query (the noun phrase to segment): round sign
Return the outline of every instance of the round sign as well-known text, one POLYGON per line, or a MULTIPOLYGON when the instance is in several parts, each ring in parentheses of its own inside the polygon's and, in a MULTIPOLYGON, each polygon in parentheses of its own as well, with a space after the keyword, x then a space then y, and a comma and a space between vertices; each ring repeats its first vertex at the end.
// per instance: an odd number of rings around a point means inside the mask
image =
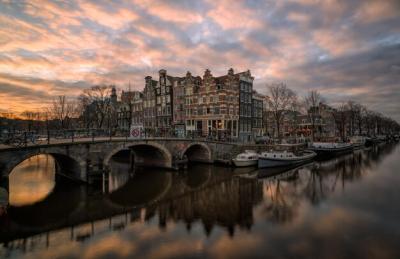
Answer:
POLYGON ((139 130, 140 129, 135 128, 133 130, 132 128, 131 135, 134 137, 138 137, 140 133, 139 130))

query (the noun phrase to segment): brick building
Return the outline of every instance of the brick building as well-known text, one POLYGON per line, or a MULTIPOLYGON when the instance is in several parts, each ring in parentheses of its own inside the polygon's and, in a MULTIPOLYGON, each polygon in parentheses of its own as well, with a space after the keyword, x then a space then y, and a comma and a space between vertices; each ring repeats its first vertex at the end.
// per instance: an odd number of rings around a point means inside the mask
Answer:
POLYGON ((253 78, 249 71, 234 73, 232 67, 225 76, 214 77, 207 68, 202 77, 193 75, 188 71, 184 77, 176 77, 168 75, 165 69, 159 70, 159 81, 154 81, 150 76, 146 77, 146 84, 143 93, 144 126, 154 128, 161 134, 174 134, 178 136, 207 136, 218 139, 239 139, 243 141, 251 141, 255 135, 262 135, 262 115, 263 111, 262 96, 258 95, 255 99, 253 112, 253 78), (253 114, 257 118, 253 120, 253 114))
POLYGON ((153 133, 154 130, 156 126, 156 87, 158 82, 155 80, 153 80, 151 76, 146 76, 145 79, 145 86, 143 92, 143 122, 145 130, 149 133, 153 133))
POLYGON ((263 136, 264 134, 263 113, 263 101, 265 97, 262 95, 253 90, 252 107, 252 130, 253 138, 254 138, 258 136, 263 136))

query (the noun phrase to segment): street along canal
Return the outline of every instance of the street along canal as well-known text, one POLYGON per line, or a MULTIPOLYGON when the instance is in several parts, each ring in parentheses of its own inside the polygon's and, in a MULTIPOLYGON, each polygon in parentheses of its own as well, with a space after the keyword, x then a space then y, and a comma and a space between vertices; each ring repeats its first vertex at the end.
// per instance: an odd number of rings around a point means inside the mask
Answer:
POLYGON ((193 164, 184 172, 174 172, 156 169, 131 169, 125 157, 114 157, 110 174, 99 177, 94 186, 77 185, 55 177, 55 162, 50 156, 42 155, 30 158, 16 167, 10 175, 9 185, 0 189, 1 201, 8 200, 9 205, 1 207, 0 230, 0 257, 12 258, 19 257, 41 258, 76 257, 97 258, 101 257, 176 258, 198 257, 231 258, 269 257, 278 258, 400 258, 400 225, 398 221, 400 213, 400 145, 383 144, 325 161, 318 161, 272 176, 267 172, 251 168, 235 169, 213 165, 193 164))

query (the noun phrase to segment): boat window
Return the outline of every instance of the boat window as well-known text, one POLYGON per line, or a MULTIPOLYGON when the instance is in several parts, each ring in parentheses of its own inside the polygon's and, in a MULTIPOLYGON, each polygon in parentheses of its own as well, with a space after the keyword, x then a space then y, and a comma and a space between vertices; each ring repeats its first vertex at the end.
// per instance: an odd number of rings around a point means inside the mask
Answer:
POLYGON ((276 157, 275 153, 274 155, 274 159, 276 157))

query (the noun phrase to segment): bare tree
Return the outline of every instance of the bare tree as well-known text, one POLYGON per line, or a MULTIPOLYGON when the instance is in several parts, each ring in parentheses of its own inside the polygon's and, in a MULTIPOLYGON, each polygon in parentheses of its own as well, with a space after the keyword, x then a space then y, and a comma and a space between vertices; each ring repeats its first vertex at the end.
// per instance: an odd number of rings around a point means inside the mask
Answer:
POLYGON ((106 120, 109 119, 111 111, 111 101, 109 97, 110 95, 111 86, 101 85, 96 85, 84 90, 82 95, 79 97, 80 105, 84 106, 84 110, 83 115, 86 126, 90 126, 92 122, 95 122, 95 126, 98 128, 102 128, 106 120))
POLYGON ((283 83, 279 83, 277 84, 273 84, 269 86, 270 96, 269 100, 269 104, 271 109, 276 126, 279 142, 281 142, 281 128, 282 124, 285 114, 289 109, 291 104, 294 100, 297 95, 283 83))
POLYGON ((291 114, 290 119, 290 132, 291 136, 296 137, 297 137, 298 127, 298 115, 300 114, 301 106, 302 106, 301 103, 296 95, 293 98, 293 99, 289 106, 289 110, 291 114))
POLYGON ((26 130, 30 131, 32 130, 33 122, 37 117, 37 112, 28 110, 23 112, 22 111, 21 116, 26 120, 27 124, 27 128, 26 130))
POLYGON ((305 98, 305 104, 307 109, 307 113, 311 124, 311 127, 312 141, 314 141, 317 121, 320 117, 320 115, 319 104, 323 101, 321 96, 319 92, 316 90, 310 90, 305 98))
POLYGON ((337 129, 339 132, 340 137, 342 141, 345 141, 346 135, 346 125, 348 121, 347 114, 347 108, 346 104, 341 104, 338 108, 333 111, 333 115, 337 129))
POLYGON ((61 129, 66 129, 69 127, 70 119, 76 115, 75 113, 76 105, 75 101, 68 99, 65 95, 63 96, 58 96, 54 98, 50 107, 49 108, 48 112, 50 116, 50 118, 57 121, 58 123, 58 127, 61 129))
POLYGON ((356 118, 356 122, 358 131, 358 135, 363 135, 363 124, 365 120, 366 112, 367 111, 366 107, 360 104, 358 104, 358 109, 356 118))
POLYGON ((362 106, 359 104, 351 100, 349 101, 348 101, 347 105, 349 113, 349 124, 348 122, 349 127, 349 131, 351 136, 353 136, 356 132, 357 127, 359 130, 359 134, 361 134, 360 131, 359 127, 361 119, 362 106))

